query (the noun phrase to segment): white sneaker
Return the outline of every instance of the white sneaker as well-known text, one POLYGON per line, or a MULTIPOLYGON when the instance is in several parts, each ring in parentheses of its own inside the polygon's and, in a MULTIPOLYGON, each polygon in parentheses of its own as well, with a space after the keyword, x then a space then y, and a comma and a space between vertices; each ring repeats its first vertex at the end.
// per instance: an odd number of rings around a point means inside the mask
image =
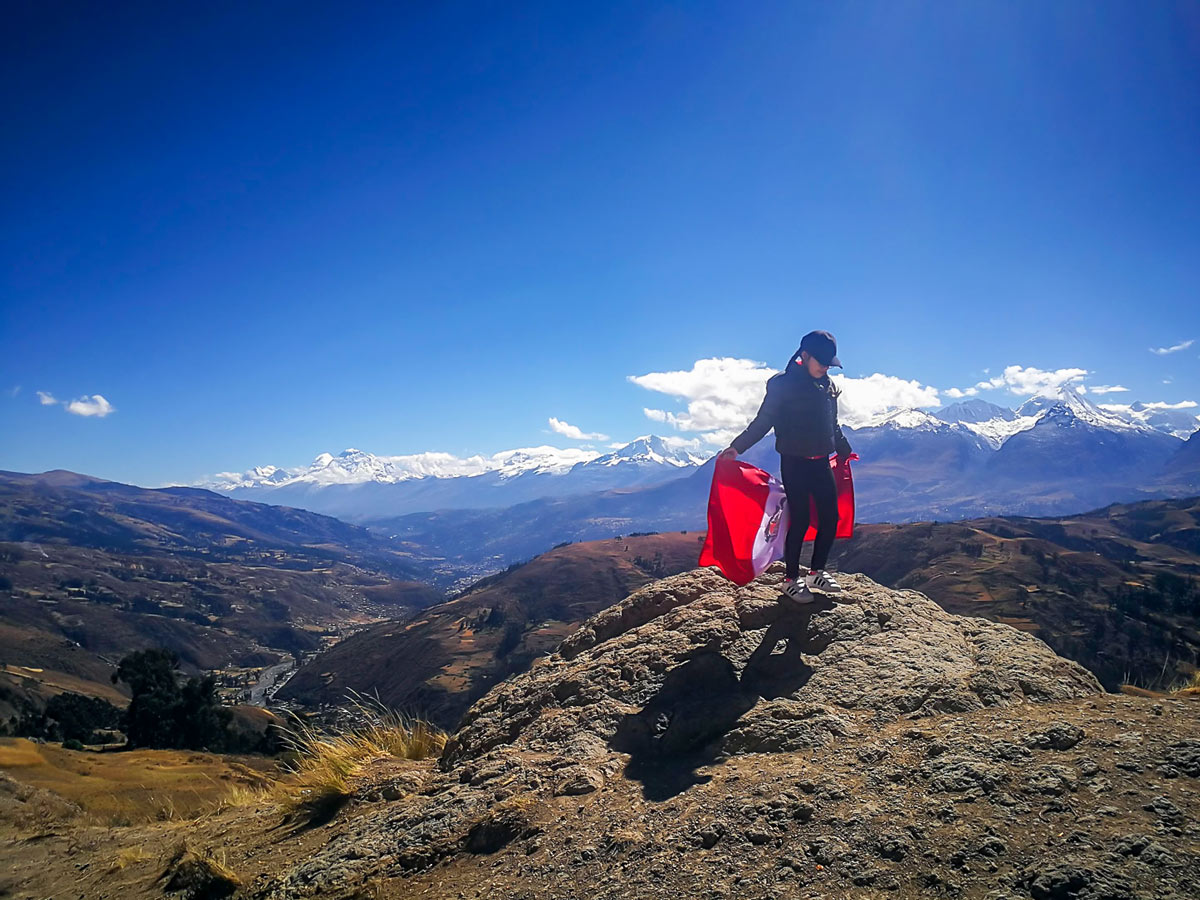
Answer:
POLYGON ((817 591, 827 594, 837 594, 843 591, 842 587, 826 569, 808 573, 804 579, 805 587, 811 591, 817 591))
POLYGON ((783 585, 782 594, 799 603, 812 603, 815 599, 809 592, 803 580, 785 580, 783 585))

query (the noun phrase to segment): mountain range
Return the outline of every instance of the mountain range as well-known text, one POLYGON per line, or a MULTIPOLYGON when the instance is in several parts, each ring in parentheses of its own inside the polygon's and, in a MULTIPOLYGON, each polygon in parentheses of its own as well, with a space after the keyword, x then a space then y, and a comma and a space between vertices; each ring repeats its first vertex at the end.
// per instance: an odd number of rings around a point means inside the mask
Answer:
POLYGON ((415 457, 382 457, 351 448, 335 456, 324 452, 309 465, 291 471, 272 466, 257 467, 243 474, 228 473, 201 486, 241 499, 295 506, 360 523, 377 517, 440 509, 494 509, 536 499, 605 490, 647 487, 681 476, 701 465, 705 459, 660 437, 649 434, 604 453, 588 450, 544 447, 507 451, 488 457, 472 457, 462 461, 445 454, 425 454, 415 457))
MULTIPOLYGON (((1094 405, 1074 391, 1066 391, 1054 400, 1037 398, 1013 412, 974 400, 943 409, 940 418, 921 410, 895 411, 867 427, 845 430, 861 460, 853 465, 859 522, 943 521, 1001 515, 1046 516, 1070 515, 1113 503, 1186 496, 1200 492, 1200 432, 1194 432, 1186 441, 1143 423, 1126 421, 1094 405)), ((676 478, 646 487, 561 495, 529 501, 502 508, 442 509, 362 520, 373 530, 420 548, 426 556, 445 556, 445 567, 485 573, 534 556, 565 540, 591 540, 634 532, 704 529, 713 461, 680 470, 676 478)), ((769 437, 751 449, 742 458, 778 475, 778 456, 769 437)))
MULTIPOLYGON (((1053 396, 1034 396, 1015 410, 974 398, 934 410, 898 409, 880 415, 866 425, 845 430, 862 459, 857 470, 867 500, 862 512, 871 520, 905 520, 999 514, 1058 514, 1190 488, 1195 465, 1185 462, 1195 451, 1182 449, 1200 425, 1191 411, 1152 404, 1098 405, 1068 385, 1053 396)), ((227 473, 203 485, 236 498, 300 507, 354 522, 376 524, 409 514, 464 510, 499 510, 534 501, 575 498, 599 492, 649 490, 704 470, 706 457, 664 438, 649 434, 603 454, 593 450, 542 447, 462 460, 443 454, 383 458, 354 448, 337 455, 322 453, 309 466, 291 470, 266 465, 241 474, 227 473)), ((749 459, 777 470, 769 438, 752 450, 749 459)), ((650 525, 634 516, 634 527, 650 525)))

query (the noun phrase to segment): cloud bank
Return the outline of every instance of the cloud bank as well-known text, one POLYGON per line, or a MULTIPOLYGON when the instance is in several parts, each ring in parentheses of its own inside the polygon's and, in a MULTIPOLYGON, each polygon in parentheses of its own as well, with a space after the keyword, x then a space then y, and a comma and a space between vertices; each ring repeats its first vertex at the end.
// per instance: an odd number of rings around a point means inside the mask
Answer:
MULTIPOLYGON (((710 445, 727 445, 754 417, 764 396, 766 380, 777 371, 757 361, 731 358, 697 360, 690 369, 627 376, 629 381, 641 387, 686 402, 686 411, 676 412, 648 406, 642 411, 652 421, 669 425, 678 431, 694 433, 710 445)), ((879 373, 861 378, 839 375, 831 376, 842 392, 839 407, 840 422, 851 427, 859 427, 895 408, 940 406, 939 390, 916 381, 879 373)))

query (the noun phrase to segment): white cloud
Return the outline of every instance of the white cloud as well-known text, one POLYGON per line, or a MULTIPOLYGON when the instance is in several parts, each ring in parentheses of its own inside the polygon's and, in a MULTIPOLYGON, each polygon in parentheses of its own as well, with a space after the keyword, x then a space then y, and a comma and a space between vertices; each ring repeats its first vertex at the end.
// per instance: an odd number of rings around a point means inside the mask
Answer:
POLYGON ((1077 385, 1088 374, 1088 370, 1077 368, 1063 368, 1055 370, 1045 370, 1034 367, 1025 367, 1018 365, 1011 365, 1006 367, 1001 375, 994 376, 987 380, 978 382, 975 386, 978 390, 987 390, 1006 388, 1013 394, 1021 396, 1044 395, 1054 395, 1063 385, 1072 384, 1077 385))
POLYGON ((951 388, 944 391, 945 395, 952 399, 961 399, 962 397, 975 396, 979 392, 978 388, 973 386, 965 389, 951 388))
POLYGON ((757 361, 732 358, 712 358, 695 361, 691 369, 626 376, 629 381, 641 387, 687 402, 687 411, 678 413, 654 408, 644 408, 643 413, 652 421, 669 424, 677 430, 687 432, 700 432, 703 439, 712 444, 722 444, 738 434, 755 414, 763 398, 765 382, 776 371, 757 361))
POLYGON ((601 433, 586 433, 576 426, 570 424, 551 416, 548 421, 551 429, 557 433, 574 440, 586 440, 605 441, 609 439, 609 436, 601 433))
POLYGON ((850 427, 860 427, 895 409, 902 408, 935 407, 941 405, 938 390, 914 380, 908 380, 886 374, 876 373, 863 378, 856 378, 840 375, 830 376, 843 392, 839 401, 839 418, 841 423, 850 427))
POLYGON ((36 393, 41 405, 54 405, 59 402, 53 395, 47 392, 38 390, 36 393))
POLYGON ((706 441, 701 438, 694 438, 690 439, 672 435, 668 435, 661 438, 664 444, 671 449, 681 449, 699 452, 706 450, 706 441))
POLYGON ((8 389, 7 393, 10 398, 16 398, 20 393, 23 386, 17 385, 8 389))
POLYGON ((1097 385, 1099 386, 1093 386, 1089 389, 1091 393, 1100 395, 1121 392, 1127 392, 1131 389, 1120 385, 1104 386, 1097 385))
POLYGON ((1159 355, 1167 355, 1187 349, 1194 343, 1194 340, 1187 340, 1168 347, 1150 348, 1150 352, 1159 355))
MULTIPOLYGON (((106 398, 98 394, 86 396, 64 403, 67 412, 78 416, 103 418, 113 413, 115 409, 106 398)), ((45 398, 41 402, 46 403, 45 398)))
MULTIPOLYGON (((776 371, 754 360, 722 358, 697 360, 691 369, 632 376, 627 379, 640 386, 687 402, 686 412, 676 412, 655 408, 644 408, 643 413, 653 421, 668 424, 678 431, 698 433, 701 439, 711 445, 725 445, 740 433, 755 415, 764 396, 765 382, 776 371)), ((839 407, 841 422, 851 427, 859 426, 895 408, 940 406, 939 390, 914 381, 877 373, 863 378, 835 375, 831 377, 842 391, 839 407)))

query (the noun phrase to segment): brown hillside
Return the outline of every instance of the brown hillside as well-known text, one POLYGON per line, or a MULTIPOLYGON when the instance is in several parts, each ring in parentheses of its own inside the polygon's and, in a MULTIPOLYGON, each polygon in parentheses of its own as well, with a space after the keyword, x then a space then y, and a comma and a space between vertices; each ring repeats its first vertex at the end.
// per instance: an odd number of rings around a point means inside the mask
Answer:
POLYGON ((1191 675, 1200 660, 1200 499, 1118 505, 1083 515, 1048 519, 992 518, 960 522, 860 526, 853 541, 835 546, 834 565, 841 570, 864 573, 890 587, 920 590, 952 613, 987 617, 1035 633, 1063 656, 1082 662, 1112 690, 1125 681, 1165 689, 1191 675))
POLYGON ((526 669, 533 660, 549 652, 582 620, 656 578, 693 568, 699 554, 701 534, 673 532, 564 545, 498 575, 486 578, 455 599, 426 609, 410 620, 381 623, 349 637, 302 667, 279 694, 311 705, 344 702, 348 690, 377 694, 386 704, 428 717, 444 727, 451 727, 471 702, 507 675, 526 669))
POLYGON ((0 677, 0 712, 63 688, 50 682, 72 680, 71 689, 101 697, 115 662, 132 650, 155 645, 174 649, 189 670, 266 665, 289 653, 317 649, 325 631, 427 605, 443 596, 436 589, 411 579, 424 568, 363 529, 307 512, 238 501, 194 489, 149 490, 62 472, 40 475, 0 474, 0 664, 45 671, 47 685, 9 673, 0 677))

